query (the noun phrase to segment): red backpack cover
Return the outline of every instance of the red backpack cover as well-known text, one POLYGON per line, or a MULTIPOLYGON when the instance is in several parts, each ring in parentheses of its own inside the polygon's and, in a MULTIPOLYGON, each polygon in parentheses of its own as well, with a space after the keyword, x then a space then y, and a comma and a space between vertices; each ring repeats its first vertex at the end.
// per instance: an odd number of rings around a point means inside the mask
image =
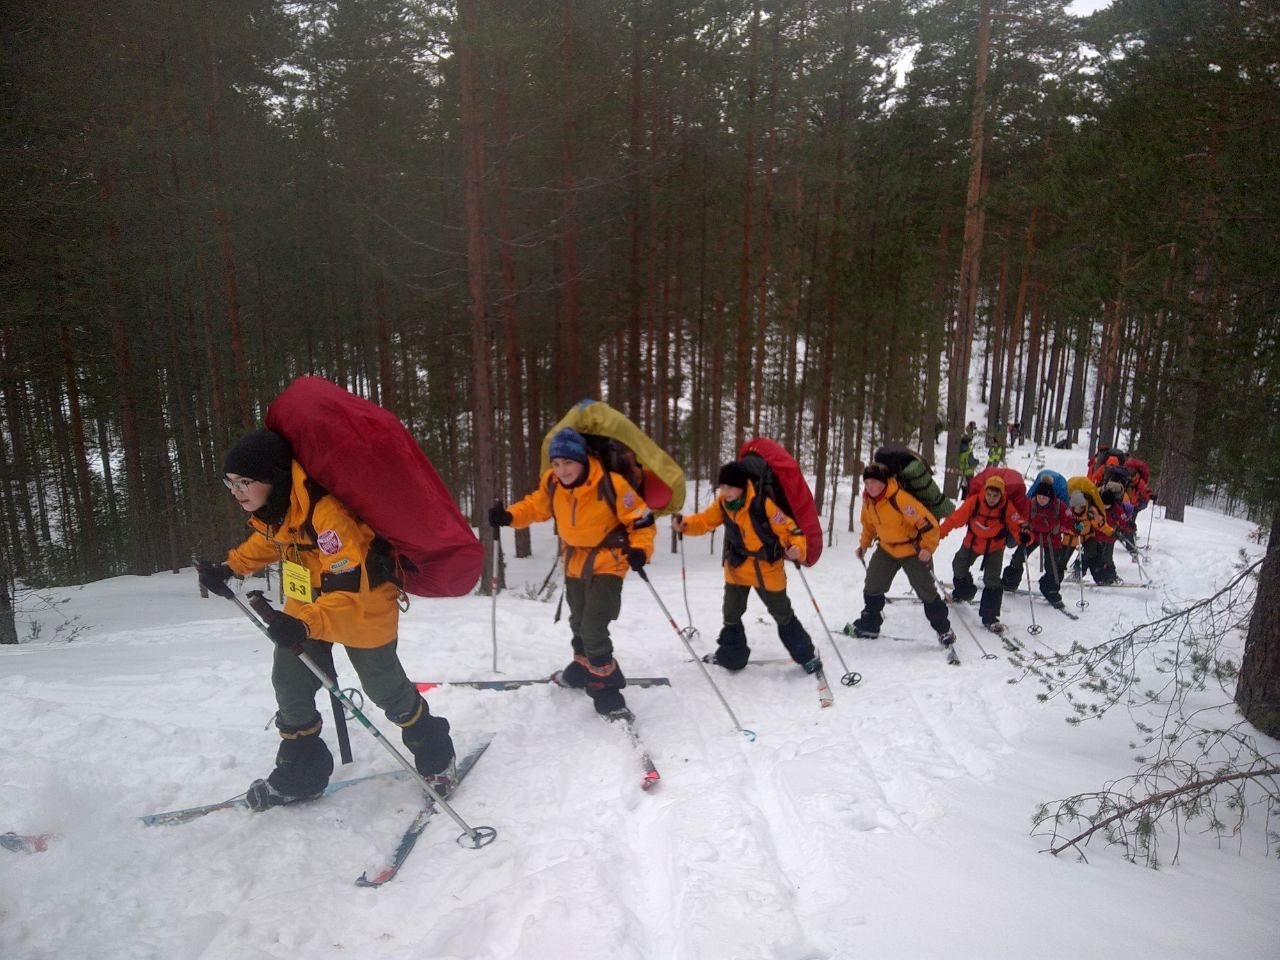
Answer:
POLYGON ((806 558, 802 565, 812 567, 818 562, 823 548, 822 528, 811 491, 797 462, 785 448, 774 440, 760 437, 746 441, 737 453, 740 461, 752 453, 759 456, 769 467, 776 488, 772 490, 767 479, 764 485, 766 494, 782 501, 777 504, 790 515, 806 538, 806 558), (777 491, 781 493, 781 498, 776 496, 777 491))
POLYGON ((1025 479, 1022 474, 1011 468, 994 466, 986 468, 971 478, 966 495, 980 494, 990 476, 997 475, 1004 481, 1006 497, 1012 502, 1024 520, 1029 517, 1029 502, 1027 496, 1025 479))
POLYGON ((392 413, 320 377, 306 376, 298 378, 269 405, 266 427, 286 437, 307 474, 395 547, 406 592, 425 597, 463 596, 471 591, 479 579, 484 563, 484 550, 440 477, 403 424, 392 413))

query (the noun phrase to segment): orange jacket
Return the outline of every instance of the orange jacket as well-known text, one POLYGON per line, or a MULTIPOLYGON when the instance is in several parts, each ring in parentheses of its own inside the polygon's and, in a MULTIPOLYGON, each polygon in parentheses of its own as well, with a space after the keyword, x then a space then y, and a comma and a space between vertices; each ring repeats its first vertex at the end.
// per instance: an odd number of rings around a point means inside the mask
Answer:
MULTIPOLYGON (((1023 525, 1023 519, 1012 501, 1004 496, 1004 484, 988 482, 981 491, 966 498, 960 507, 943 521, 940 530, 940 539, 945 537, 952 531, 968 525, 961 545, 979 555, 986 555, 1002 549, 1006 546, 1007 535, 1016 538, 1023 525), (1001 500, 992 508, 985 500, 986 488, 998 488, 1001 492, 1001 500)), ((999 482, 999 476, 990 478, 999 482)))
POLYGON ((889 555, 899 559, 915 556, 921 548, 935 551, 941 536, 936 519, 914 496, 900 489, 897 479, 891 476, 881 497, 874 500, 864 492, 861 513, 862 528, 860 545, 864 550, 871 546, 873 540, 879 539, 880 545, 889 555))
POLYGON ((312 513, 312 493, 302 466, 294 460, 290 504, 281 526, 271 527, 256 517, 249 518, 250 537, 227 553, 226 563, 240 577, 283 559, 301 564, 309 572, 314 599, 310 602, 287 596, 283 610, 304 622, 312 638, 359 648, 377 648, 397 639, 400 588, 378 575, 382 566, 375 555, 374 586, 370 586, 370 550, 376 534, 328 493, 316 499, 312 513), (305 529, 309 511, 313 530, 305 529))
POLYGON ((1114 537, 1114 528, 1108 524, 1105 516, 1093 504, 1088 504, 1082 509, 1071 508, 1075 526, 1074 533, 1064 533, 1063 540, 1065 545, 1076 546, 1088 539, 1098 539, 1105 543, 1114 537))
MULTIPOLYGON (((749 511, 757 495, 754 484, 748 481, 741 508, 731 510, 721 496, 700 513, 685 517, 685 535, 702 536, 718 527, 727 519, 735 525, 744 547, 752 553, 762 550, 764 545, 751 518, 749 511)), ((734 565, 726 554, 724 562, 725 582, 733 585, 757 587, 770 592, 786 590, 785 559, 770 561, 762 557, 749 556, 745 561, 734 565)), ((807 540, 793 521, 767 496, 764 502, 766 520, 784 550, 791 546, 799 547, 802 562, 807 554, 807 540)))
POLYGON ((614 491, 614 506, 610 506, 602 486, 606 473, 596 457, 588 457, 588 473, 584 481, 571 488, 562 487, 551 469, 544 472, 536 489, 509 508, 513 527, 517 529, 554 518, 562 544, 562 554, 567 578, 586 578, 599 574, 624 577, 630 568, 624 551, 629 547, 641 548, 649 559, 654 550, 655 526, 651 524, 637 529, 634 525, 648 514, 647 505, 621 475, 610 472, 608 476, 614 491))

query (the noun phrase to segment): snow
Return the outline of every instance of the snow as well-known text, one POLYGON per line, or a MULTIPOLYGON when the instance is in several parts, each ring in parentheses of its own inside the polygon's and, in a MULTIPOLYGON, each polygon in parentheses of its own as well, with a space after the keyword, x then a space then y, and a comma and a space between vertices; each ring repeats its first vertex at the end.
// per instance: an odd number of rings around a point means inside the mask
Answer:
MULTIPOLYGON (((199 600, 192 571, 51 591, 41 641, 0 648, 0 830, 57 835, 44 854, 0 853, 0 955, 6 958, 360 958, 366 960, 461 958, 881 958, 1276 957, 1280 866, 1268 854, 1263 811, 1255 811, 1242 837, 1223 844, 1195 831, 1183 838, 1179 864, 1156 871, 1126 862, 1116 850, 1093 844, 1087 863, 1049 856, 1028 830, 1037 804, 1094 788, 1133 769, 1131 719, 1123 712, 1071 728, 1063 702, 1039 703, 992 634, 976 636, 999 660, 984 661, 963 622, 977 626, 972 609, 954 614, 963 665, 948 667, 916 603, 889 604, 885 630, 920 642, 835 640, 862 684, 839 687, 840 666, 802 584, 792 573, 789 595, 828 663, 836 706, 820 711, 812 679, 790 664, 712 675, 754 742, 741 736, 640 579, 629 576, 614 639, 627 674, 670 676, 673 685, 627 692, 663 781, 651 794, 640 791, 640 765, 621 731, 596 720, 583 694, 538 685, 504 693, 446 686, 429 694, 433 712, 449 717, 460 751, 493 734, 492 746, 453 800, 468 823, 497 827, 497 842, 478 851, 455 844, 457 826, 437 816, 396 880, 374 891, 352 883, 389 853, 419 804, 411 782, 378 780, 309 806, 258 814, 225 811, 182 826, 142 827, 138 815, 229 798, 269 770, 274 748, 268 642, 225 600, 199 600), (52 637, 65 614, 87 627, 71 644, 52 637)), ((1158 614, 1164 601, 1202 597, 1232 577, 1240 550, 1259 556, 1249 523, 1191 509, 1184 525, 1160 519, 1157 507, 1149 569, 1160 589, 1095 591, 1077 624, 1038 604, 1043 642, 1060 650, 1158 614)), ((415 680, 491 679, 490 600, 417 600, 402 622, 401 654, 415 680)), ((508 561, 511 587, 497 602, 499 665, 505 678, 544 676, 568 660, 568 623, 553 623, 554 606, 520 596, 544 577, 553 557, 549 524, 535 528, 535 557, 508 561)), ((834 630, 859 613, 863 572, 852 553, 856 537, 842 530, 807 579, 834 630)), ((687 584, 698 652, 711 649, 719 626, 722 573, 704 538, 686 541, 687 584)), ((680 625, 686 621, 679 554, 668 553, 664 521, 651 581, 680 625)), ((394 762, 353 722, 354 765, 338 769, 342 779, 393 768, 394 762)), ((756 658, 784 655, 761 603, 752 599, 746 623, 756 658)), ((1007 596, 1003 618, 1027 643, 1028 598, 1007 596)), ((1084 452, 1044 451, 1048 466, 1070 475, 1082 469, 1084 452)), ((944 579, 961 537, 952 535, 938 553, 944 579)), ((1031 445, 1011 451, 1011 466, 1028 467, 1031 445)), ((1120 575, 1135 580, 1137 571, 1119 550, 1120 575)), ((369 718, 390 736, 395 728, 374 709, 369 718)), ((355 675, 339 655, 344 682, 355 675)))

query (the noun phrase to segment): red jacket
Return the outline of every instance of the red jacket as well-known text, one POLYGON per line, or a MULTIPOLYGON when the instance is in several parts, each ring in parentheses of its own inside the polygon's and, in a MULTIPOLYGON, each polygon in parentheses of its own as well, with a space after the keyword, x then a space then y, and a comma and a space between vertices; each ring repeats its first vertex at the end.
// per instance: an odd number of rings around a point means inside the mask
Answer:
POLYGON ((1034 544, 1059 549, 1063 546, 1063 534, 1069 531, 1074 534, 1074 519, 1068 506, 1054 496, 1046 507, 1041 507, 1033 498, 1030 507, 1030 517, 1027 525, 1032 532, 1034 544))
POLYGON ((979 555, 986 555, 1005 548, 1008 535, 1016 536, 1023 526, 1024 520, 1010 499, 1003 497, 1003 483, 998 485, 1002 492, 1001 500, 993 508, 986 503, 985 490, 997 486, 989 481, 983 490, 966 498, 960 507, 941 523, 941 535, 944 539, 950 532, 963 526, 967 526, 962 546, 979 555))

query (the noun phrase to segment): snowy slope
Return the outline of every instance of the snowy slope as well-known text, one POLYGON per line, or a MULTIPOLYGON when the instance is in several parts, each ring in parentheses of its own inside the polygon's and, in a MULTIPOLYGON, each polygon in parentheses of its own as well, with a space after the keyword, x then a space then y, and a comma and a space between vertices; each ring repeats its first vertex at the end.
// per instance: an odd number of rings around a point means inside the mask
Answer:
MULTIPOLYGON (((0 829, 58 834, 48 853, 0 856, 0 957, 25 958, 549 958, 883 958, 1276 957, 1280 866, 1269 857, 1260 813, 1239 845, 1221 849, 1208 837, 1184 838, 1180 865, 1153 872, 1095 844, 1088 864, 1048 856, 1027 832, 1036 804, 1100 785, 1132 768, 1128 717, 1068 728, 1063 703, 1040 704, 989 633, 977 638, 1001 659, 983 662, 963 620, 976 627, 972 610, 955 615, 963 666, 948 667, 916 603, 890 604, 885 630, 920 642, 836 640, 865 681, 853 690, 835 685, 840 665, 797 576, 789 594, 827 661, 837 703, 820 711, 812 680, 791 664, 713 675, 755 743, 740 735, 641 581, 629 577, 614 642, 628 675, 668 675, 674 686, 627 692, 663 781, 650 795, 639 790, 639 766, 622 732, 596 720, 582 694, 540 686, 502 693, 448 687, 430 694, 433 711, 449 717, 461 750, 493 732, 494 744, 454 800, 465 819, 498 828, 498 841, 478 852, 455 845, 456 826, 438 816, 396 880, 379 890, 357 889, 351 881, 386 856, 419 803, 412 784, 378 781, 301 809, 220 813, 180 827, 143 828, 137 815, 229 798, 269 770, 274 750, 268 643, 225 600, 199 600, 190 570, 178 577, 124 578, 56 592, 58 610, 91 625, 79 639, 0 648, 0 829)), ((1247 524, 1192 510, 1186 524, 1155 520, 1150 567, 1160 591, 1094 591, 1079 624, 1037 605, 1044 643, 1061 650, 1157 612, 1166 598, 1196 598, 1230 578, 1239 549, 1258 555, 1247 524)), ((401 653, 416 680, 491 678, 490 600, 471 598, 416 602, 403 622, 401 653)), ((518 597, 522 585, 540 583, 552 559, 549 524, 536 529, 534 558, 508 562, 513 590, 498 598, 499 664, 503 677, 543 676, 569 659, 567 623, 553 624, 554 605, 518 597)), ((863 571, 852 555, 856 537, 844 531, 807 578, 832 629, 859 613, 863 571)), ((699 651, 711 650, 719 625, 722 573, 705 539, 685 542, 689 598, 699 651)), ((686 621, 679 555, 666 552, 665 522, 651 580, 679 622, 686 621)), ((752 599, 746 626, 757 658, 784 655, 759 600, 752 599)), ((355 762, 339 778, 390 769, 393 761, 354 723, 355 762)), ((1026 597, 1006 597, 1005 620, 1023 640, 1031 612, 1026 597)), ((1083 453, 1048 451, 1048 466, 1070 474, 1083 468, 1083 453)), ((938 570, 946 580, 959 536, 941 547, 938 570)), ((1120 550, 1121 576, 1137 574, 1120 550)), ((339 655, 344 682, 355 675, 339 655)), ((1011 458, 1023 467, 1030 445, 1011 458)))

